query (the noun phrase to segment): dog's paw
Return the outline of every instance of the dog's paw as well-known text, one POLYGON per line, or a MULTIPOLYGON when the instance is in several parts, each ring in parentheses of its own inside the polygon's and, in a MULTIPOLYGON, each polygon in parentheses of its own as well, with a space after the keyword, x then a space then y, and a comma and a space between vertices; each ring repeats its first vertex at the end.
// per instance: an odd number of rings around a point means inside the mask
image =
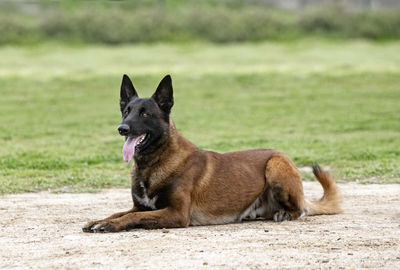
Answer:
POLYGON ((82 227, 82 231, 85 232, 92 232, 91 228, 99 222, 100 221, 93 221, 89 222, 85 225, 82 227))
POLYGON ((276 222, 280 222, 284 221, 291 220, 291 218, 290 214, 286 211, 281 209, 281 210, 278 211, 274 214, 273 219, 276 222))
POLYGON ((99 233, 114 232, 120 231, 119 227, 113 222, 111 221, 93 221, 88 223, 83 227, 82 228, 83 232, 95 233, 99 233))

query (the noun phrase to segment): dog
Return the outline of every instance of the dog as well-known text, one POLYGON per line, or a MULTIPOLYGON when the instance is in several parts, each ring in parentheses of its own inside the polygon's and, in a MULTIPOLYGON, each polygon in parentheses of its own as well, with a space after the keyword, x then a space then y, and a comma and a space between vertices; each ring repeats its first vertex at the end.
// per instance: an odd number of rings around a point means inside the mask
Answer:
POLYGON ((220 154, 212 151, 201 150, 179 133, 170 117, 170 113, 174 103, 172 82, 169 74, 162 79, 153 95, 149 98, 140 99, 128 75, 123 75, 120 93, 120 108, 122 115, 122 122, 118 128, 119 134, 126 137, 123 149, 123 160, 128 162, 134 159, 131 170, 131 193, 134 206, 130 210, 114 214, 107 218, 90 222, 82 228, 84 232, 115 232, 137 228, 155 229, 160 228, 178 228, 196 225, 226 224, 244 220, 269 219, 278 222, 296 219, 304 215, 336 214, 341 212, 341 197, 339 189, 331 176, 317 165, 313 165, 313 173, 324 189, 323 197, 318 201, 309 201, 304 198, 301 176, 296 166, 284 153, 271 149, 254 149, 220 154))

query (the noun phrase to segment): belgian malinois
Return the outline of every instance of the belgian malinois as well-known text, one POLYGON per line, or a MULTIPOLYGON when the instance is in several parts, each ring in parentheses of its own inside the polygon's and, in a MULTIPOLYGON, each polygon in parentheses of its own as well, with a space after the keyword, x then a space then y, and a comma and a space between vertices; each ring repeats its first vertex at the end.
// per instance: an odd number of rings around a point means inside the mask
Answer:
POLYGON ((122 115, 122 122, 118 128, 119 134, 126 137, 123 149, 123 159, 127 162, 134 160, 131 170, 131 190, 133 202, 133 208, 125 212, 116 213, 105 219, 90 222, 83 227, 83 232, 114 232, 136 228, 176 228, 194 225, 222 224, 257 219, 271 219, 277 222, 296 219, 303 215, 335 214, 340 212, 341 197, 337 186, 331 176, 317 165, 313 165, 313 173, 324 189, 324 196, 318 201, 311 202, 304 198, 301 176, 295 165, 284 153, 270 149, 255 149, 221 154, 216 152, 201 150, 179 133, 170 117, 171 109, 174 103, 171 77, 168 75, 162 79, 153 95, 149 98, 140 98, 128 76, 124 74, 120 92, 120 107, 122 115))

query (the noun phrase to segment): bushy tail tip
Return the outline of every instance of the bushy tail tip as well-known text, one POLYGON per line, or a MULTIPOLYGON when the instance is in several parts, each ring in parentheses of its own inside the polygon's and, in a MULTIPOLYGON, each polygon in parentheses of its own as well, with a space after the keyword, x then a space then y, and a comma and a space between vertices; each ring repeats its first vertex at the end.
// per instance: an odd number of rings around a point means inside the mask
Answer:
POLYGON ((331 176, 321 168, 318 164, 312 165, 313 173, 322 186, 324 191, 322 198, 318 201, 306 201, 307 216, 308 215, 335 214, 341 213, 342 211, 341 207, 342 199, 339 188, 331 176))

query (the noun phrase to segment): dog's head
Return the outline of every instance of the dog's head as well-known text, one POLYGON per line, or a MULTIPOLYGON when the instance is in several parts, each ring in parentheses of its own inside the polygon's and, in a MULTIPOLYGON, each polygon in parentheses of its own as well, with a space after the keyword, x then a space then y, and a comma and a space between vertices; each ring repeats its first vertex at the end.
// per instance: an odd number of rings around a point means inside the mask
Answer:
POLYGON ((169 133, 169 122, 170 112, 173 105, 173 91, 171 77, 168 75, 162 79, 153 95, 149 98, 139 98, 139 97, 129 77, 124 75, 122 81, 120 95, 120 107, 122 115, 122 123, 119 125, 118 130, 121 136, 126 136, 126 141, 123 148, 123 156, 125 162, 129 162, 134 156, 150 154, 158 149, 168 139, 169 133))

